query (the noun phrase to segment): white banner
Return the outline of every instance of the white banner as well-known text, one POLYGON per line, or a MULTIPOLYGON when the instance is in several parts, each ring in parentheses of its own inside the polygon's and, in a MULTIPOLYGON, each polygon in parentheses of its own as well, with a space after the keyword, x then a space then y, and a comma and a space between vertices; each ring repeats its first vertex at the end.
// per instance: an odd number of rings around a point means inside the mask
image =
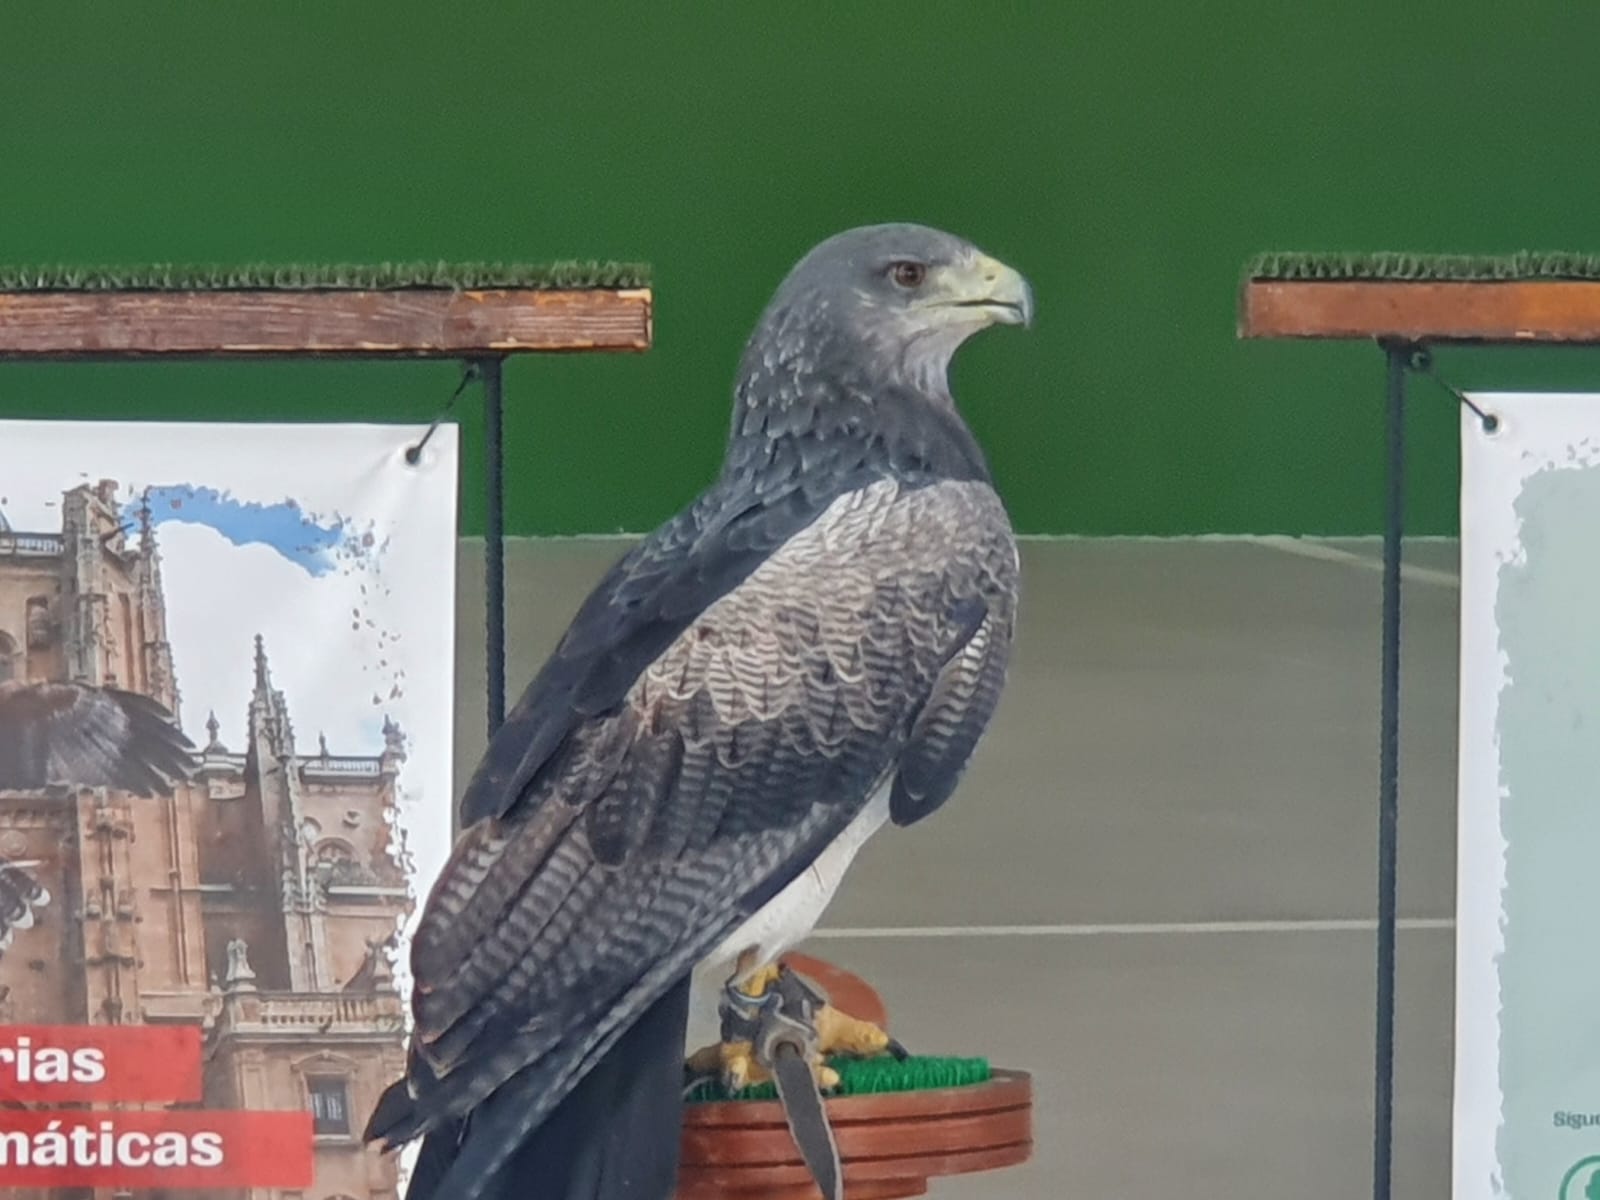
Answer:
POLYGON ((0 421, 0 1101, 0 1195, 33 1199, 97 1188, 143 1194, 395 1195, 399 1162, 359 1143, 378 1093, 402 1071, 407 1023, 406 936, 450 847, 457 470, 456 427, 440 426, 415 466, 404 455, 424 430, 400 426, 0 421))
POLYGON ((1467 409, 1462 411, 1461 638, 1454 1180, 1455 1200, 1600 1200, 1600 747, 1600 394, 1475 394, 1472 401, 1499 419, 1492 433, 1467 409))

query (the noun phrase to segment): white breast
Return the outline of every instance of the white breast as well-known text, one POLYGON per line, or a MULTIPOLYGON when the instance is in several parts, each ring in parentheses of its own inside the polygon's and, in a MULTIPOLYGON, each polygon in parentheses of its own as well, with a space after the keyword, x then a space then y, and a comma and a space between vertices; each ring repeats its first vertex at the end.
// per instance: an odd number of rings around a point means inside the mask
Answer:
POLYGON ((701 961, 693 973, 688 1045, 690 1051, 718 1040, 717 1008, 723 988, 730 978, 741 955, 752 947, 756 949, 755 966, 767 965, 808 937, 833 897, 859 849, 888 821, 892 776, 882 784, 863 809, 809 867, 722 942, 714 952, 701 961))

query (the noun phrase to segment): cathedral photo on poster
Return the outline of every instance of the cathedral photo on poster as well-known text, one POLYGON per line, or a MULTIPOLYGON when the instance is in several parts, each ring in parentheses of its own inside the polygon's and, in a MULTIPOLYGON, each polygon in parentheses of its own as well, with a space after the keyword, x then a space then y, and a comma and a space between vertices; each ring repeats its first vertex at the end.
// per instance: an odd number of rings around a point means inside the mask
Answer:
POLYGON ((182 425, 0 421, 0 1030, 31 1034, 0 1038, 0 1193, 18 1200, 164 1195, 161 1171, 144 1155, 125 1179, 89 1149, 52 1162, 5 1142, 9 1123, 53 1113, 47 1087, 21 1073, 22 1053, 72 1030, 186 1034, 198 1048, 194 1092, 161 1105, 109 1087, 86 1110, 105 1119, 176 1120, 206 1113, 294 1114, 306 1136, 258 1179, 221 1172, 207 1188, 173 1175, 173 1195, 390 1198, 399 1187, 399 1162, 360 1143, 363 1122, 384 1085, 402 1072, 407 1024, 406 933, 449 847, 456 475, 454 428, 440 428, 416 465, 404 459, 419 431, 403 427, 182 425))

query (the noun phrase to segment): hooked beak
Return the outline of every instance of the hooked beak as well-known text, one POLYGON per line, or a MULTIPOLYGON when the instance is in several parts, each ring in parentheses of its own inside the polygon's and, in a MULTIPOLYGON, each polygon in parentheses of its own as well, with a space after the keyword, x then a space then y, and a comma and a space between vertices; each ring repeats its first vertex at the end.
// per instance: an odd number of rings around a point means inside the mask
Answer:
POLYGON ((1034 314, 1033 293, 1028 281, 1016 270, 989 256, 979 254, 969 262, 947 271, 945 282, 948 295, 937 303, 959 310, 977 310, 987 318, 986 323, 1031 326, 1034 314))

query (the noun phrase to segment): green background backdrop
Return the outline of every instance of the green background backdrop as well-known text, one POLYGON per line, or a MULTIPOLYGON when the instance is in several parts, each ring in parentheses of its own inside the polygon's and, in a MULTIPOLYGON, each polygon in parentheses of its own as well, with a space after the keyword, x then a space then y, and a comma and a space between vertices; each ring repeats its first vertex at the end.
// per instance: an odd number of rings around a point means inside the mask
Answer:
MULTIPOLYGON (((993 331, 957 362, 957 394, 987 448, 1020 528, 1038 534, 1371 533, 1381 514, 1381 358, 1372 346, 1236 342, 1235 301, 1241 264, 1258 249, 1599 250, 1600 5, 1585 3, 1186 2, 533 4, 9 2, 0 7, 0 261, 641 258, 656 269, 658 346, 645 356, 517 359, 508 368, 509 530, 523 534, 646 529, 684 502, 714 471, 726 425, 731 370, 753 318, 786 268, 815 241, 845 226, 887 219, 924 220, 965 234, 1032 277, 1042 311, 1034 332, 993 331)), ((0 366, 0 416, 427 420, 456 381, 452 364, 0 366)), ((1457 476, 1454 411, 1442 393, 1420 384, 1413 410, 1412 531, 1452 532, 1457 476)), ((1440 366, 1462 386, 1593 386, 1600 363, 1588 352, 1441 353, 1440 366)), ((475 406, 467 405, 463 531, 482 530, 475 406)))

